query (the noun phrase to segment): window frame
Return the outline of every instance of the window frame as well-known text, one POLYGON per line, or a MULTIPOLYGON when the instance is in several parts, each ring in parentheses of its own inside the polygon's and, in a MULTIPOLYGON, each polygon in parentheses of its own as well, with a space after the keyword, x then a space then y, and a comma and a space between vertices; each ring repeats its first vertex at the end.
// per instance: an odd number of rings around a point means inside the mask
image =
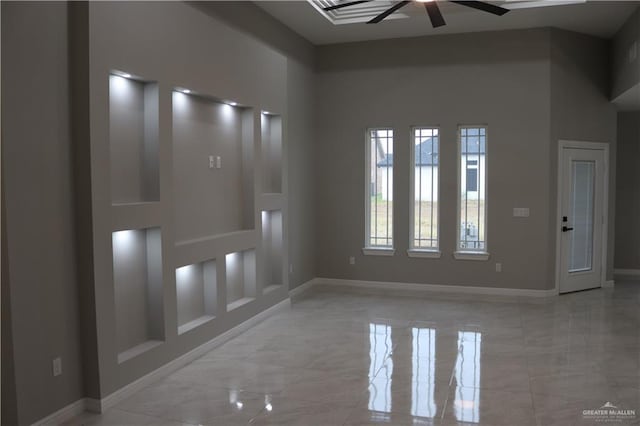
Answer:
MULTIPOLYGON (((458 260, 474 260, 485 261, 489 260, 490 254, 489 252, 488 223, 489 201, 488 193, 489 138, 489 128, 488 124, 459 124, 457 131, 457 155, 456 159, 457 165, 457 189, 456 238, 454 258, 458 260), (484 174, 484 179, 481 179, 480 173, 480 158, 478 158, 478 194, 484 193, 484 216, 483 220, 484 234, 484 249, 480 250, 475 250, 466 248, 462 249, 460 245, 461 239, 461 231, 460 226, 461 222, 462 172, 462 135, 461 133, 462 129, 485 129, 484 174)), ((467 165, 465 164, 464 172, 466 173, 467 165)))
MULTIPOLYGON (((370 192, 371 188, 371 132, 374 131, 384 130, 393 132, 392 140, 392 144, 395 145, 396 129, 392 126, 378 126, 376 127, 367 127, 365 131, 365 170, 364 174, 365 178, 364 193, 365 215, 365 222, 364 245, 362 251, 364 255, 385 256, 393 256, 395 253, 395 242, 394 221, 395 215, 393 211, 395 203, 391 207, 392 214, 391 229, 391 246, 379 246, 371 245, 371 196, 370 192)), ((392 165, 392 177, 395 170, 395 154, 392 165)), ((394 185, 395 180, 394 178, 391 184, 394 185)), ((391 189, 393 195, 393 186, 391 189)))
POLYGON ((440 201, 441 189, 441 127, 436 125, 432 126, 427 125, 423 126, 411 126, 410 131, 409 143, 410 149, 410 163, 409 213, 409 248, 407 252, 408 257, 423 258, 441 258, 440 241, 440 205, 439 200, 435 215, 437 222, 436 230, 437 240, 437 247, 433 248, 422 248, 414 246, 415 236, 415 130, 421 129, 437 130, 438 138, 438 170, 435 176, 437 177, 437 188, 438 198, 440 201))

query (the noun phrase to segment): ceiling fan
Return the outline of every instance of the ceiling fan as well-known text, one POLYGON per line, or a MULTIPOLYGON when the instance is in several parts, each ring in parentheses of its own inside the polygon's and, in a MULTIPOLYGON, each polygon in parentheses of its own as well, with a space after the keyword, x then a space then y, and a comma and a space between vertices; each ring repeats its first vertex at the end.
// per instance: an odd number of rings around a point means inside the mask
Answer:
MULTIPOLYGON (((505 8, 481 1, 446 0, 450 2, 472 8, 496 15, 501 16, 510 11, 510 9, 505 8)), ((436 0, 414 0, 424 4, 427 13, 434 28, 440 27, 446 24, 436 0)), ((367 22, 369 24, 375 24, 380 22, 393 13, 411 2, 410 0, 399 1, 389 8, 367 22)), ((348 1, 323 8, 324 11, 330 11, 369 2, 374 0, 356 0, 354 1, 348 1)))

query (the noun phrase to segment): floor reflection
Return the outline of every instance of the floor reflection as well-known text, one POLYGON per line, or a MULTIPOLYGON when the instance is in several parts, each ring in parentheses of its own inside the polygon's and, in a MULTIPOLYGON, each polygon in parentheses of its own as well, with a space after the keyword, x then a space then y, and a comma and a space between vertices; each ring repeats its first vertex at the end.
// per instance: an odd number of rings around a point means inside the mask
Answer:
POLYGON ((468 331, 458 331, 458 344, 459 350, 456 361, 455 372, 456 385, 454 407, 455 415, 458 421, 476 423, 480 421, 479 417, 481 366, 481 344, 482 342, 481 333, 468 331))
POLYGON ((409 415, 424 418, 434 418, 438 416, 438 408, 435 397, 436 377, 436 329, 428 327, 412 327, 410 337, 410 351, 397 351, 391 358, 389 355, 393 346, 392 328, 384 324, 370 323, 370 359, 369 374, 373 379, 369 386, 368 408, 370 412, 370 421, 374 423, 382 423, 390 421, 395 402, 398 410, 408 410, 409 415), (411 371, 394 371, 394 358, 403 365, 411 365, 411 371), (410 363, 406 363, 401 359, 396 358, 401 355, 407 357, 410 363), (404 375, 410 372, 410 377, 404 375))
MULTIPOLYGON (((444 378, 437 380, 436 355, 437 331, 435 327, 411 327, 410 364, 406 364, 399 356, 409 357, 409 351, 397 351, 391 356, 393 345, 392 327, 385 324, 369 323, 369 374, 370 378, 368 408, 370 412, 370 420, 375 423, 383 423, 391 420, 391 415, 395 402, 397 412, 401 411, 417 418, 433 419, 438 417, 438 404, 436 400, 436 383, 442 383, 444 378), (411 365, 410 382, 402 369, 394 371, 394 360, 399 365, 411 365)), ((455 384, 453 407, 455 416, 458 421, 468 423, 479 423, 482 336, 480 332, 459 330, 457 336, 457 351, 454 374, 455 384)))
POLYGON ((229 393, 229 403, 232 407, 234 409, 238 411, 242 410, 244 406, 243 402, 239 399, 239 391, 235 390, 230 390, 229 393))
POLYGON ((431 328, 412 328, 412 372, 411 415, 416 416, 434 418, 437 413, 437 409, 435 401, 435 380, 436 370, 435 366, 436 354, 436 330, 431 328))
POLYGON ((369 386, 369 402, 368 406, 369 410, 381 413, 390 413, 392 406, 391 381, 393 373, 393 362, 392 358, 387 359, 392 349, 392 329, 389 325, 370 323, 370 332, 369 336, 370 344, 370 362, 369 377, 377 380, 372 380, 369 386), (376 377, 376 375, 380 370, 380 375, 376 377), (381 370, 382 366, 386 367, 381 370))
MULTIPOLYGON (((241 412, 244 407, 244 402, 241 400, 240 395, 241 392, 237 390, 229 390, 229 403, 233 412, 241 412)), ((264 407, 267 412, 273 411, 272 395, 268 394, 264 394, 264 407)))

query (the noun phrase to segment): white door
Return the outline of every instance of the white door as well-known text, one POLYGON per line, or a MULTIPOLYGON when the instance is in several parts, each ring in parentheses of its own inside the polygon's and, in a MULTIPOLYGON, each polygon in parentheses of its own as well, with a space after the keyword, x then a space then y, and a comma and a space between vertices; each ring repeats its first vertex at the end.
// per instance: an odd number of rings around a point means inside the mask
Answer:
POLYGON ((605 149, 583 149, 562 147, 560 183, 561 200, 560 241, 560 279, 559 292, 563 293, 601 287, 603 283, 602 264, 604 213, 605 167, 605 149))

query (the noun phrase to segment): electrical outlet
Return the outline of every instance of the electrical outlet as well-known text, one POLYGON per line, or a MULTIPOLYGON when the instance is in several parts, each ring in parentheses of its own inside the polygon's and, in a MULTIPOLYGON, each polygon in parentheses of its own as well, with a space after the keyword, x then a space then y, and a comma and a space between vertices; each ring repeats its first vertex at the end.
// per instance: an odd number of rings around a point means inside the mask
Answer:
POLYGON ((530 212, 529 208, 513 208, 513 217, 529 217, 530 213, 530 212))
POLYGON ((350 257, 349 258, 349 264, 351 265, 355 265, 356 261, 355 263, 355 258, 356 257, 352 256, 350 257))
POLYGON ((54 377, 59 376, 62 374, 62 367, 61 358, 59 357, 57 358, 55 358, 52 363, 53 369, 53 375, 54 377))
POLYGON ((210 155, 209 158, 209 168, 212 169, 215 167, 215 159, 213 155, 210 155))
POLYGON ((501 263, 497 263, 496 262, 495 267, 496 272, 502 272, 502 265, 501 263))

